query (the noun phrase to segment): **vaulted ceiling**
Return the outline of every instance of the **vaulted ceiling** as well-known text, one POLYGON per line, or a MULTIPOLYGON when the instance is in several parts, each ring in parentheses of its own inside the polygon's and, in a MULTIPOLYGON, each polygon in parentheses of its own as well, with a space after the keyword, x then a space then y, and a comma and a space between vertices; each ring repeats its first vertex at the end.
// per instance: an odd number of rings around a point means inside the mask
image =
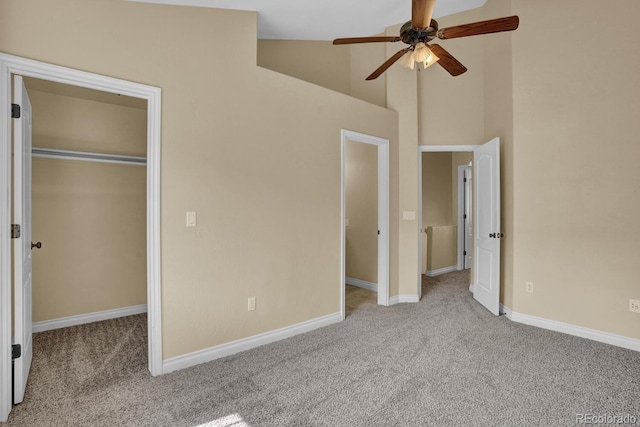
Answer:
MULTIPOLYGON (((320 1, 304 0, 128 0, 140 2, 254 11, 258 11, 258 37, 262 39, 319 40, 331 40, 335 38, 372 35, 382 33, 387 27, 408 21, 411 17, 411 0, 324 0, 320 1)), ((444 16, 482 6, 487 0, 438 0, 435 7, 434 18, 444 16)))

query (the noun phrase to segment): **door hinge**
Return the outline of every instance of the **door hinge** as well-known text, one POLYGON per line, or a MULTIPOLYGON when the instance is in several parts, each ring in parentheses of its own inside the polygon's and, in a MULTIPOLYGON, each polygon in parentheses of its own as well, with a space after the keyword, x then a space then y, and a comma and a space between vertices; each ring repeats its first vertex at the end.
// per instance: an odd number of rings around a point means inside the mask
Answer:
POLYGON ((21 108, 19 104, 13 104, 12 102, 11 107, 11 117, 14 118, 20 118, 21 116, 21 108))
POLYGON ((467 219, 467 214, 464 214, 464 219, 467 219))
POLYGON ((467 251, 465 249, 464 254, 465 257, 467 255, 467 251))
POLYGON ((377 234, 380 235, 380 230, 379 231, 378 229, 377 234))
POLYGON ((21 345, 19 344, 15 344, 13 345, 12 346, 12 360, 16 359, 21 357, 21 345))
POLYGON ((11 238, 14 239, 20 238, 21 234, 21 229, 19 224, 11 224, 11 238))
POLYGON ((463 179, 465 181, 462 181, 466 183, 467 182, 467 178, 465 176, 463 179))

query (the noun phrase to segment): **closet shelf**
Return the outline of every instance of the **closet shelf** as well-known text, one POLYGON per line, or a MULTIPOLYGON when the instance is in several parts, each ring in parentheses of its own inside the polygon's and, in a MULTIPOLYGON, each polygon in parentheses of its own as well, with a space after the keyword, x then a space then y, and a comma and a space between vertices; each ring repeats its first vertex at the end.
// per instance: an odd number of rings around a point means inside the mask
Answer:
POLYGON ((110 154, 74 151, 66 150, 40 148, 32 147, 32 153, 33 157, 50 158, 90 161, 125 164, 146 165, 146 157, 127 156, 110 154))

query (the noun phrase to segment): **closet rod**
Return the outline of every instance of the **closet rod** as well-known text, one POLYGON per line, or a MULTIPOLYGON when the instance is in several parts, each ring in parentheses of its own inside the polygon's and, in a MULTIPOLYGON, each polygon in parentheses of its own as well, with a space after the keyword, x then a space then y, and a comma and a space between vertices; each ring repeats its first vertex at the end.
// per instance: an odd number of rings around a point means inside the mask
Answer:
POLYGON ((65 150, 41 148, 32 147, 32 155, 35 157, 65 159, 74 160, 93 161, 111 163, 127 164, 146 165, 146 157, 127 156, 108 154, 65 150))

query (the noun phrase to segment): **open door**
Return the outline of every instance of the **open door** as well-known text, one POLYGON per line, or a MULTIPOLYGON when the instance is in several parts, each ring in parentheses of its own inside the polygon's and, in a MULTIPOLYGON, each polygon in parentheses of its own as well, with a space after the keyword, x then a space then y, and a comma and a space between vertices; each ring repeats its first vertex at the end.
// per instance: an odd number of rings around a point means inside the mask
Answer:
POLYGON ((13 222, 16 226, 14 242, 14 310, 13 367, 13 403, 17 404, 23 400, 32 358, 32 276, 31 213, 31 150, 32 124, 31 105, 21 76, 14 76, 14 107, 12 113, 14 120, 14 199, 13 222))
POLYGON ((473 260, 474 264, 473 281, 473 297, 495 315, 499 315, 500 279, 500 240, 502 236, 500 229, 500 149, 499 138, 495 138, 474 150, 474 158, 473 162, 475 199, 474 208, 474 249, 473 260))

